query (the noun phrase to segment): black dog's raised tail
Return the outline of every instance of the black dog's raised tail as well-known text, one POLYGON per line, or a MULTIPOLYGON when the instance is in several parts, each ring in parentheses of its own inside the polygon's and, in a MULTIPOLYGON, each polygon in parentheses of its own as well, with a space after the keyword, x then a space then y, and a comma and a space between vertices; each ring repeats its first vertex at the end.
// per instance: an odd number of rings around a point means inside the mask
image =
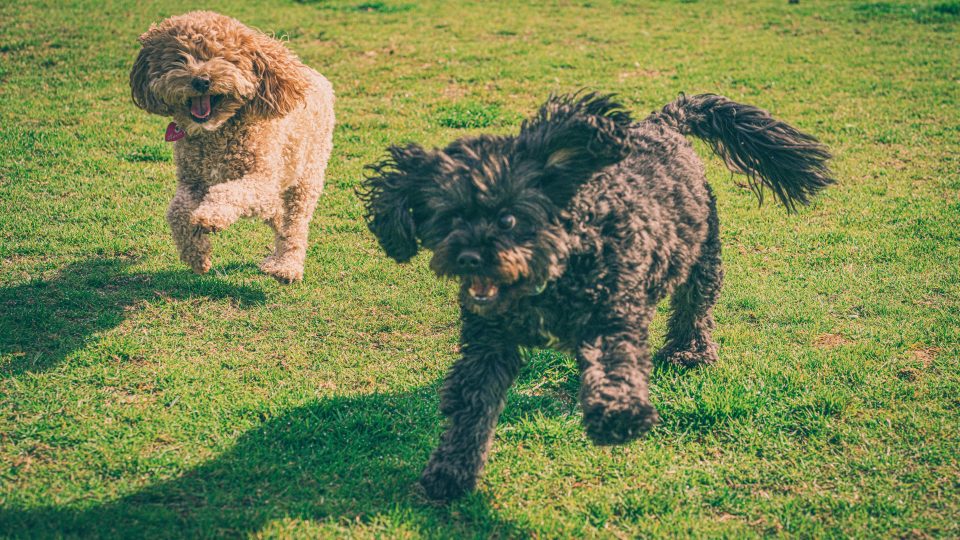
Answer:
POLYGON ((827 163, 831 156, 827 148, 814 137, 774 118, 765 110, 732 101, 725 97, 713 94, 681 95, 678 99, 664 107, 659 114, 655 114, 651 120, 667 122, 683 134, 690 134, 707 141, 732 171, 744 174, 749 178, 749 186, 762 204, 765 185, 788 210, 793 212, 797 203, 806 204, 819 191, 834 182, 827 163))

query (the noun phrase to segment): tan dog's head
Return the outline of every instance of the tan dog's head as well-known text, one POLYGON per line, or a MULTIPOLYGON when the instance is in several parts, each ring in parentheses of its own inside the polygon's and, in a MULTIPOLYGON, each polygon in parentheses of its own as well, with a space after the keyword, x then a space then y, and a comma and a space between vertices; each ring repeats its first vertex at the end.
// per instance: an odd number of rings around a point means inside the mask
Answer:
POLYGON ((129 77, 133 100, 138 107, 155 114, 173 117, 179 126, 190 135, 216 130, 234 116, 247 114, 265 118, 285 115, 301 102, 308 86, 304 67, 296 57, 278 41, 244 25, 235 19, 211 12, 198 11, 176 16, 154 25, 138 39, 142 46, 129 77))

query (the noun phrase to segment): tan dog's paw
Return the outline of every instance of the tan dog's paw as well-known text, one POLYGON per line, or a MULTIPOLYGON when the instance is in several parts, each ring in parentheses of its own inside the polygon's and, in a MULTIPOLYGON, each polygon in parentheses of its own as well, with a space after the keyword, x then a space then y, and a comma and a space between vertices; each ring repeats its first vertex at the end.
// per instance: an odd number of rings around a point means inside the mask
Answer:
POLYGON ((190 252, 181 254, 181 260, 189 266, 197 274, 205 274, 210 270, 212 266, 210 257, 196 252, 190 252))
POLYGON ((283 284, 287 284, 302 281, 303 277, 303 265, 289 262, 285 262, 270 255, 263 261, 260 266, 261 271, 273 277, 283 284))
POLYGON ((206 259, 201 261, 197 261, 195 264, 191 264, 192 270, 197 274, 203 274, 207 273, 210 269, 212 265, 210 259, 206 259))
POLYGON ((215 233, 224 229, 230 225, 230 221, 226 215, 217 207, 205 204, 202 204, 191 214, 190 223, 198 229, 198 232, 207 233, 215 233))

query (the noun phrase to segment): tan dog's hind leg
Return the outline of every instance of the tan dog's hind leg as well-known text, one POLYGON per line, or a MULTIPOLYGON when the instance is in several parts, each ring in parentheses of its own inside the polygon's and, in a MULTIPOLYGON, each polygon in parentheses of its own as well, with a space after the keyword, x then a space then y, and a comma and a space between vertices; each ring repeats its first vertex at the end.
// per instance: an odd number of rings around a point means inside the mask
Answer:
POLYGON ((320 192, 312 193, 301 184, 292 186, 283 193, 283 205, 279 214, 267 222, 275 231, 275 246, 274 253, 267 257, 260 265, 261 270, 284 283, 288 283, 302 280, 308 240, 309 226, 320 192))
POLYGON ((208 235, 192 223, 192 214, 201 203, 200 199, 196 198, 187 186, 178 185, 176 192, 169 206, 166 216, 181 260, 192 268, 194 272, 201 274, 206 273, 211 267, 210 256, 211 246, 208 235))

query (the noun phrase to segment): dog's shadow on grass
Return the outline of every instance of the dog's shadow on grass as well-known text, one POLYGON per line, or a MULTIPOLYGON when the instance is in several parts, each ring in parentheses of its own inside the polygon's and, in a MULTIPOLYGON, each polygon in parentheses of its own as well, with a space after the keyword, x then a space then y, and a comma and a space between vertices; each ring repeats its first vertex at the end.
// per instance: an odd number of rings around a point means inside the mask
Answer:
MULTIPOLYGON (((512 523, 502 520, 481 492, 452 505, 436 505, 425 500, 417 486, 417 478, 439 436, 440 422, 437 411, 435 385, 403 393, 329 398, 290 410, 245 433, 228 452, 179 476, 108 503, 82 508, 0 509, 0 531, 20 531, 32 537, 90 536, 135 538, 237 536, 255 534, 279 519, 282 531, 292 522, 308 521, 323 527, 323 535, 340 536, 358 524, 369 526, 369 531, 386 536, 414 532, 433 537, 514 537, 521 534, 512 523)), ((549 405, 524 402, 524 409, 549 405)))
MULTIPOLYGON (((67 505, 24 508, 0 507, 0 536, 51 537, 82 536, 136 538, 197 537, 254 535, 276 523, 278 534, 302 520, 321 526, 323 535, 340 536, 359 523, 373 533, 388 536, 416 534, 435 537, 523 537, 523 531, 500 515, 481 491, 451 505, 436 505, 424 500, 416 481, 439 437, 442 422, 437 411, 437 387, 433 385, 406 392, 325 398, 287 411, 244 433, 228 451, 187 471, 105 503, 76 501, 67 505)), ((229 298, 243 305, 262 301, 265 295, 255 288, 230 285, 212 277, 198 278, 182 271, 147 273, 128 272, 130 261, 121 259, 93 259, 68 265, 53 278, 0 289, 1 353, 15 353, 13 365, 0 366, 0 373, 50 370, 96 334, 121 324, 131 306, 157 298, 229 298)), ((542 379, 552 368, 550 388, 567 399, 548 395, 512 395, 501 425, 520 421, 527 412, 562 413, 571 410, 577 382, 575 363, 569 360, 558 368, 551 357, 535 357, 525 370, 542 379)), ((177 447, 158 450, 177 452, 177 447)))
POLYGON ((136 261, 131 258, 92 258, 67 265, 49 279, 34 279, 22 284, 0 288, 0 354, 9 355, 10 361, 0 365, 0 375, 15 375, 25 372, 41 372, 55 367, 72 353, 80 348, 95 334, 113 328, 122 322, 131 308, 144 301, 196 298, 229 298, 241 305, 262 302, 265 298, 263 292, 253 287, 232 285, 210 276, 198 277, 182 270, 171 271, 130 273, 126 269, 136 261))

